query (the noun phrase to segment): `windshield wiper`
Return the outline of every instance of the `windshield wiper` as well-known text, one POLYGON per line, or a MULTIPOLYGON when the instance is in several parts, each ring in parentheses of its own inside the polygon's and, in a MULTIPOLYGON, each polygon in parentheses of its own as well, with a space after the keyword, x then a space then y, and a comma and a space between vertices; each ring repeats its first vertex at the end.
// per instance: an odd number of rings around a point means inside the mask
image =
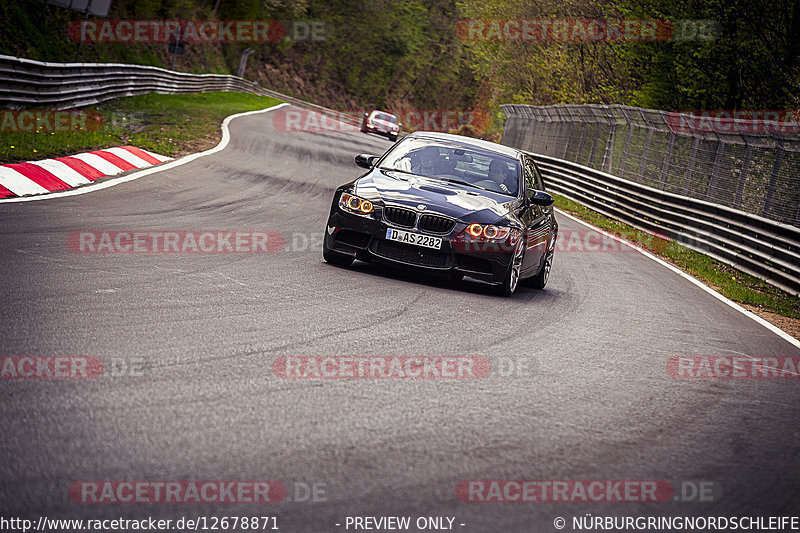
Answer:
POLYGON ((406 174, 418 175, 413 172, 401 169, 390 168, 386 167, 379 167, 380 170, 382 170, 401 173, 406 174))
POLYGON ((401 169, 396 169, 384 167, 378 167, 382 170, 397 172, 405 174, 409 174, 435 180, 467 186, 476 188, 490 192, 497 192, 475 184, 451 178, 447 178, 434 176, 427 176, 410 171, 401 169))
POLYGON ((436 178, 445 182, 463 185, 476 188, 490 192, 494 192, 486 188, 479 186, 475 184, 455 179, 447 178, 436 178))

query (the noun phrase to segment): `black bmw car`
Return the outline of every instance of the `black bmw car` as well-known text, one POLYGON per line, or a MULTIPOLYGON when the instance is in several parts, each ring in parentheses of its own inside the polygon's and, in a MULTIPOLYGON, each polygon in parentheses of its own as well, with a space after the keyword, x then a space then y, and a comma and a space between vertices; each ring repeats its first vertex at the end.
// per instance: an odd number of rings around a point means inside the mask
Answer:
POLYGON ((547 283, 554 255, 558 227, 552 208, 553 198, 545 192, 541 176, 533 159, 525 152, 482 140, 443 133, 414 132, 380 156, 362 154, 355 157, 356 164, 369 170, 357 179, 338 188, 334 195, 323 244, 324 260, 346 267, 356 260, 388 262, 447 274, 457 280, 467 277, 495 285, 502 294, 511 295, 520 283, 540 289, 547 283))

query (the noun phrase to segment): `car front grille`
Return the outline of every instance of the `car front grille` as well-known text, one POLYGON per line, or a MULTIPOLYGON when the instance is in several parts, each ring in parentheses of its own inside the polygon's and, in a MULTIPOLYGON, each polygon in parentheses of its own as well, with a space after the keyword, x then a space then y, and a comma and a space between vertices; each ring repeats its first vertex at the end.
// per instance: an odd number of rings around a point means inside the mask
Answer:
POLYGON ((449 268, 452 263, 450 254, 445 252, 381 239, 375 239, 371 246, 371 251, 378 256, 410 264, 434 268, 449 268))
POLYGON ((446 217, 435 215, 425 214, 420 217, 419 224, 419 228, 420 230, 432 233, 439 233, 443 234, 448 233, 455 227, 455 220, 446 217))
POLYGON ((383 210, 384 217, 387 221, 397 225, 411 228, 415 224, 417 214, 413 211, 408 209, 386 206, 383 210))

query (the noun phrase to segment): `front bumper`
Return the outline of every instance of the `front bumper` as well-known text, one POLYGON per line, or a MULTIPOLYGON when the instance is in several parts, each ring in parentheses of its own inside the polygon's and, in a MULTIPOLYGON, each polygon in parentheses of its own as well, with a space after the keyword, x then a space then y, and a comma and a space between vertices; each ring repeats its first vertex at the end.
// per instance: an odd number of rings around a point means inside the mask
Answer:
POLYGON ((368 133, 373 133, 385 136, 391 138, 395 138, 399 135, 399 130, 393 130, 385 128, 376 125, 370 124, 366 124, 362 130, 363 132, 368 133))
POLYGON ((504 251, 470 251, 459 242, 459 236, 466 225, 458 221, 448 234, 431 233, 389 223, 384 220, 382 208, 376 206, 374 218, 350 214, 334 206, 328 221, 325 234, 325 245, 331 250, 353 256, 359 260, 389 263, 444 274, 461 274, 468 277, 493 284, 500 284, 505 278, 510 264, 512 253, 504 251), (391 228, 442 237, 442 248, 437 250, 386 240, 386 230, 391 228))

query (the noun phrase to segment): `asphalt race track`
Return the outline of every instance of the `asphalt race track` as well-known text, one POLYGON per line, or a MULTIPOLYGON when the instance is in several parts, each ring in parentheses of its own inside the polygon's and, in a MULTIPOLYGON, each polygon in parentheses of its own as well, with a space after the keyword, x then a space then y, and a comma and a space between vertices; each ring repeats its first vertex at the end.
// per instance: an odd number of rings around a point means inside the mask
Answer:
MULTIPOLYGON (((466 532, 556 531, 553 519, 577 516, 780 516, 800 513, 800 383, 795 379, 675 379, 666 374, 666 362, 673 356, 800 356, 800 349, 672 271, 636 252, 557 252, 548 288, 542 292, 522 287, 513 298, 502 298, 476 282, 453 283, 363 262, 344 269, 323 263, 320 243, 334 188, 360 174, 353 155, 384 152, 390 141, 357 132, 289 133, 278 130, 268 112, 233 119, 230 144, 223 151, 107 189, 71 197, 0 205, 2 285, 0 356, 92 356, 104 361, 105 374, 93 379, 1 379, 0 504, 3 516, 65 518, 274 516, 284 532, 346 531, 347 516, 455 517, 453 529, 466 532), (675 487, 713 486, 713 498, 676 494, 686 502, 464 502, 455 493, 461 480, 532 480, 668 480, 675 487), (483 356, 492 362, 493 374, 481 379, 284 379, 272 372, 279 356, 337 356, 483 356), (274 504, 223 503, 75 503, 68 492, 75 482, 88 481, 276 480, 288 488, 288 499, 274 504), (278 231, 286 243, 277 253, 75 253, 66 244, 72 231, 278 231), (315 484, 323 491, 309 498, 304 489, 315 484)), ((561 232, 588 229, 561 215, 561 232)))

